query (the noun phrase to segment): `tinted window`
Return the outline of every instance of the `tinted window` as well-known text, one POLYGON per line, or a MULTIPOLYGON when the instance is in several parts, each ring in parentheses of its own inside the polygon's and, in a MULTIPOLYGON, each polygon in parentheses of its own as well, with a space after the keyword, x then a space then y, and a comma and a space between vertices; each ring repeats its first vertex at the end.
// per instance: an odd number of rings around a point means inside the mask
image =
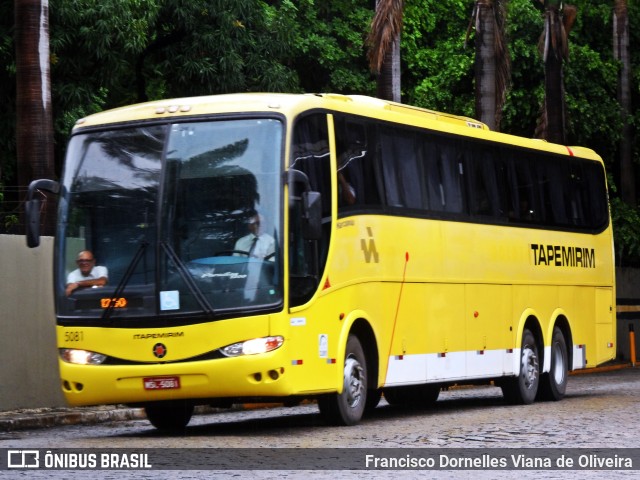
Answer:
POLYGON ((455 137, 421 129, 337 114, 334 119, 338 165, 338 197, 339 213, 347 214, 357 207, 364 209, 383 208, 388 214, 441 218, 477 222, 587 231, 604 229, 608 221, 608 201, 603 167, 597 162, 460 137, 455 137))
POLYGON ((377 154, 376 127, 374 123, 361 120, 357 118, 340 115, 335 115, 334 120, 336 144, 338 191, 338 204, 339 212, 367 208, 379 208, 381 204, 381 197, 380 166, 376 159, 377 154))

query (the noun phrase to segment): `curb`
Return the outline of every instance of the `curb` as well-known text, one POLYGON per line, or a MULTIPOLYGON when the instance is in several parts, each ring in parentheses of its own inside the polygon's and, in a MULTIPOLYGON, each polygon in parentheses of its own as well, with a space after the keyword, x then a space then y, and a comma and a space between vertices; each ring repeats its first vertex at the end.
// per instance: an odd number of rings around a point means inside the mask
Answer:
POLYGON ((605 365, 603 366, 586 369, 577 370, 570 372, 570 375, 581 375, 593 373, 611 372, 628 368, 635 368, 635 364, 627 363, 621 364, 617 363, 615 364, 605 365))
POLYGON ((110 422, 140 419, 145 419, 146 415, 142 409, 108 406, 110 407, 78 408, 47 408, 18 410, 5 412, 0 412, 0 432, 35 429, 81 424, 87 425, 110 422))
MULTIPOLYGON (((122 405, 108 406, 84 407, 71 407, 24 409, 0 412, 0 434, 12 431, 38 429, 81 424, 86 425, 93 425, 103 423, 128 421, 133 420, 146 420, 146 415, 143 408, 133 408, 122 405)), ((200 415, 221 412, 262 409, 282 406, 282 403, 270 403, 268 404, 235 404, 230 408, 217 408, 206 406, 197 406, 194 411, 194 415, 200 415)))

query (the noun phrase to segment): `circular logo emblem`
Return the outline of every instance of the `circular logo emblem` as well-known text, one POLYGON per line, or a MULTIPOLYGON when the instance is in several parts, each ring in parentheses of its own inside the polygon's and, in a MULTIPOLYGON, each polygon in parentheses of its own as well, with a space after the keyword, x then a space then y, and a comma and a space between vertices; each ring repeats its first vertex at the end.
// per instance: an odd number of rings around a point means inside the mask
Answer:
POLYGON ((166 354, 167 353, 167 349, 165 345, 161 343, 158 343, 154 345, 153 350, 153 354, 158 358, 163 358, 166 354))

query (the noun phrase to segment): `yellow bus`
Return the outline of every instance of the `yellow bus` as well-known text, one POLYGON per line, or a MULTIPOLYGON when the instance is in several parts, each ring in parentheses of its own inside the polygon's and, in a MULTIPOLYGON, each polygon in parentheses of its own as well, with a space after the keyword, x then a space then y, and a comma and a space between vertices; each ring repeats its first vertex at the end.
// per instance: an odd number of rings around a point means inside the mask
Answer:
POLYGON ((321 414, 332 424, 353 425, 383 397, 392 405, 427 405, 436 401, 441 388, 457 384, 495 382, 511 403, 529 404, 538 399, 558 400, 564 397, 569 371, 596 366, 615 358, 615 300, 613 242, 603 161, 592 151, 496 133, 474 120, 366 97, 325 94, 236 94, 156 101, 99 113, 78 121, 72 133, 61 181, 37 180, 30 185, 28 245, 38 245, 39 189, 60 193, 55 248, 55 293, 61 389, 70 405, 125 404, 144 407, 151 423, 162 430, 186 427, 196 405, 228 405, 244 402, 290 402, 316 398, 321 414))

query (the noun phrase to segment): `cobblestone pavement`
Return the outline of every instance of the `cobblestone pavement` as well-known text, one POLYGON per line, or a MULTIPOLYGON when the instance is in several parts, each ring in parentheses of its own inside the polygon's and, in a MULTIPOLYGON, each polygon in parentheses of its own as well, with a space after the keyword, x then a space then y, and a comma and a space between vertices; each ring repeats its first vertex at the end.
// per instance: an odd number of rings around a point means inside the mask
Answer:
MULTIPOLYGON (((182 435, 164 435, 156 431, 143 419, 136 417, 92 425, 73 425, 43 429, 0 432, 0 448, 170 448, 357 448, 368 449, 391 448, 493 448, 497 449, 552 448, 602 448, 619 449, 640 447, 640 369, 627 368, 616 371, 571 376, 565 400, 558 402, 542 402, 527 406, 509 406, 504 403, 500 389, 493 387, 458 388, 442 392, 435 408, 419 411, 390 407, 384 402, 358 426, 345 428, 329 427, 323 424, 313 403, 287 409, 283 407, 196 415, 182 435)), ((602 471, 451 471, 423 472, 415 471, 393 472, 369 471, 343 472, 261 471, 250 471, 251 478, 289 478, 322 479, 351 478, 464 478, 482 479, 519 477, 524 478, 640 478, 640 472, 602 471)), ((185 471, 168 476, 172 478, 236 478, 245 476, 248 472, 232 471, 203 472, 185 471)), ((128 472, 126 478, 156 478, 158 473, 150 472, 128 472)), ((52 472, 30 472, 30 478, 69 478, 52 476, 52 472)), ((100 478, 125 478, 121 475, 109 477, 109 472, 100 472, 100 478)), ((77 477, 74 471, 74 478, 96 478, 90 475, 77 477)))

